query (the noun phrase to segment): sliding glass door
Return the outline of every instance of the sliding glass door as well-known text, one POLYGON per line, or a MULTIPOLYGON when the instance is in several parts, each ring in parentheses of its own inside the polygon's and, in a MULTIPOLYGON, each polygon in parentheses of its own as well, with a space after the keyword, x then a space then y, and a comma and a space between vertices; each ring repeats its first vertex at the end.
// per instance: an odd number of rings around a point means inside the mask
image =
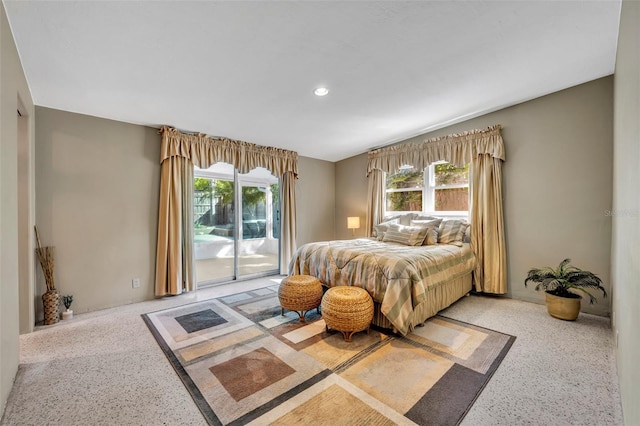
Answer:
POLYGON ((275 273, 279 271, 279 257, 280 213, 278 179, 270 174, 268 170, 259 168, 241 176, 230 164, 218 163, 206 170, 196 169, 194 184, 194 250, 196 262, 196 277, 199 286, 275 273))
POLYGON ((242 219, 241 225, 242 233, 239 239, 238 274, 244 276, 279 270, 279 199, 278 195, 279 189, 278 181, 265 169, 255 169, 248 174, 238 176, 241 189, 241 200, 240 200, 242 219))
POLYGON ((233 173, 233 168, 231 168, 231 176, 221 173, 197 174, 194 180, 194 249, 196 268, 196 278, 198 282, 207 281, 229 280, 235 276, 235 244, 234 240, 235 230, 235 189, 233 173))

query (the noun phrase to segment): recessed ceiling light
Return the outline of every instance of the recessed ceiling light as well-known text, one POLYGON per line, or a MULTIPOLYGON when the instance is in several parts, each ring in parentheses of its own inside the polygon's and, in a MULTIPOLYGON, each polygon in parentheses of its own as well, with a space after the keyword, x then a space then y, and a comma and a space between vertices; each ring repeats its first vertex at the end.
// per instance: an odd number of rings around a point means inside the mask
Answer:
POLYGON ((327 88, 323 87, 319 87, 314 90, 314 94, 317 96, 324 96, 328 94, 329 92, 329 90, 327 88))

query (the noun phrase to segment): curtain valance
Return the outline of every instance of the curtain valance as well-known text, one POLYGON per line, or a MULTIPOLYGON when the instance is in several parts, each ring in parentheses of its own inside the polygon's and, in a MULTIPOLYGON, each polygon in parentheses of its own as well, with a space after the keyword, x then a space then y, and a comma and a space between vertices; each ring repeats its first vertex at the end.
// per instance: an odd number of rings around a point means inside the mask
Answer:
POLYGON ((467 165, 480 154, 487 154, 498 159, 505 160, 505 152, 500 125, 495 125, 483 130, 475 130, 434 138, 418 143, 401 144, 370 151, 368 155, 367 177, 375 169, 390 173, 397 171, 401 166, 410 165, 418 169, 422 169, 437 161, 446 161, 460 167, 467 165))
POLYGON ((244 174, 257 167, 267 168, 274 175, 280 177, 287 172, 291 172, 297 177, 298 173, 297 164, 298 156, 297 152, 277 148, 261 146, 251 143, 223 138, 215 138, 202 134, 187 134, 167 126, 163 126, 160 131, 162 133, 161 162, 168 158, 176 156, 188 158, 197 167, 205 169, 218 162, 224 162, 234 165, 240 173, 244 174))

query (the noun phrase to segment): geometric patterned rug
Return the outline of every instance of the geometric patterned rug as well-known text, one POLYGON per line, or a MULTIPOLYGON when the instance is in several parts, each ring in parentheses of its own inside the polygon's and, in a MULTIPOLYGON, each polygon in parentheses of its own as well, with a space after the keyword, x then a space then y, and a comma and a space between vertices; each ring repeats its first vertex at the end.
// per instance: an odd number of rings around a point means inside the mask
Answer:
POLYGON ((456 425, 460 422, 497 368, 513 343, 515 337, 440 316, 434 317, 405 337, 377 328, 354 334, 351 343, 345 342, 341 333, 332 330, 326 331, 324 321, 315 310, 307 314, 306 323, 299 323, 297 314, 287 311, 282 317, 276 286, 268 287, 146 314, 142 317, 208 422, 213 425, 236 425, 351 424, 374 425, 410 424, 429 425, 456 425))

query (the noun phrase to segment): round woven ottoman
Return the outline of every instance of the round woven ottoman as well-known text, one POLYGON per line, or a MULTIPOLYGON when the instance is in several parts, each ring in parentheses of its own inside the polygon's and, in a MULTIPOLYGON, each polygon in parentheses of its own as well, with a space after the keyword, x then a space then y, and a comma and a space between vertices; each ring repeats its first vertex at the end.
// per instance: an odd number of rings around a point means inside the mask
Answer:
POLYGON ((365 330, 369 331, 370 324, 373 318, 374 308, 373 301, 368 292, 362 288, 350 286, 337 286, 329 289, 325 292, 321 303, 323 320, 325 320, 326 328, 341 331, 346 342, 350 342, 353 333, 365 330))
POLYGON ((312 276, 306 275, 293 275, 284 278, 281 282, 278 293, 283 315, 285 309, 298 313, 301 322, 305 322, 305 316, 308 311, 315 308, 318 309, 322 299, 323 293, 322 285, 318 279, 312 276))

